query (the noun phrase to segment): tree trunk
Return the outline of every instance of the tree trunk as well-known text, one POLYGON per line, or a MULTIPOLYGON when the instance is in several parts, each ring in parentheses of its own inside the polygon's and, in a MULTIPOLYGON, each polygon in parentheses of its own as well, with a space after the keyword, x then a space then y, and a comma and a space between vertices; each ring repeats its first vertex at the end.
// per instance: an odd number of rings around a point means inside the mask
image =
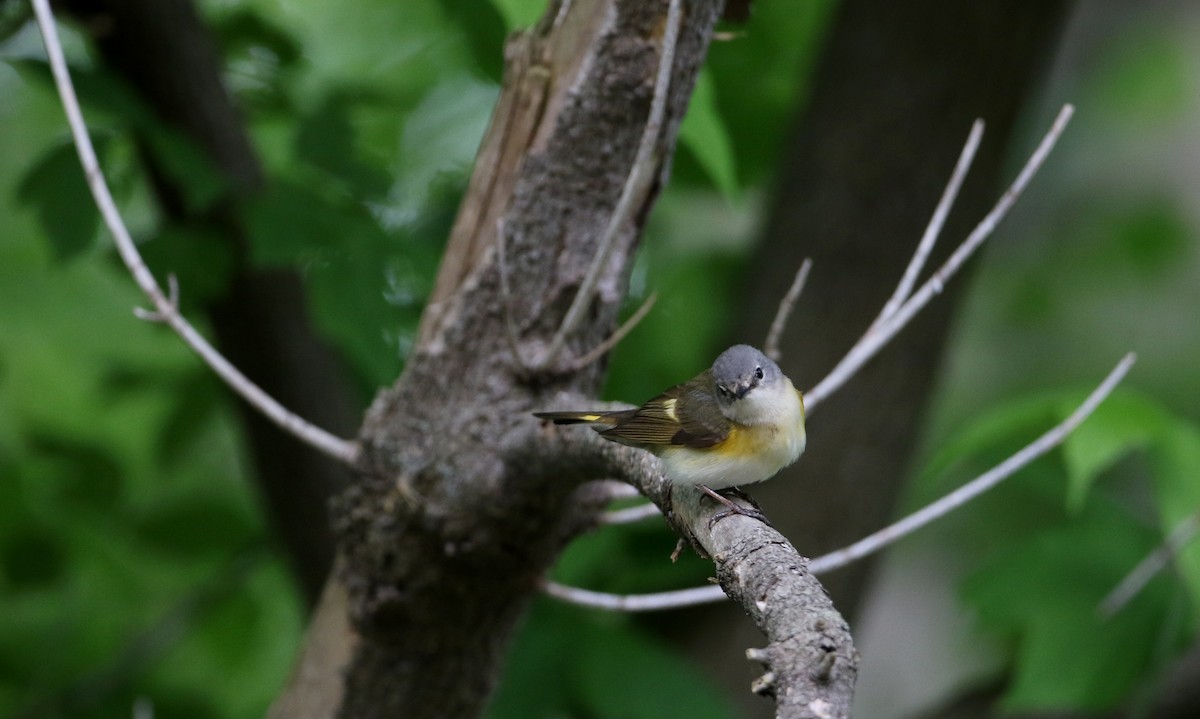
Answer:
POLYGON ((358 480, 337 502, 336 529, 343 565, 315 623, 343 611, 350 617, 340 635, 353 634, 343 685, 341 660, 320 650, 317 632, 292 684, 273 710, 275 716, 328 717, 326 711, 304 711, 302 696, 336 692, 341 717, 468 717, 479 715, 496 681, 512 632, 538 589, 539 580, 568 540, 586 526, 597 505, 579 485, 599 468, 565 465, 530 449, 532 443, 553 440, 529 412, 550 407, 562 396, 595 396, 604 368, 594 365, 575 371, 569 361, 596 346, 615 325, 639 231, 666 172, 678 128, 719 10, 716 0, 686 2, 666 100, 665 122, 653 148, 651 181, 634 188, 633 211, 616 232, 614 250, 599 277, 596 294, 579 326, 569 333, 562 361, 531 371, 516 357, 505 326, 511 318, 517 351, 529 364, 543 356, 583 280, 630 173, 651 106, 666 25, 667 3, 638 0, 577 0, 552 4, 540 25, 509 40, 505 83, 421 325, 419 340, 397 384, 377 397, 360 432, 363 451, 358 480), (498 243, 505 243, 509 291, 505 293, 498 268, 498 243))

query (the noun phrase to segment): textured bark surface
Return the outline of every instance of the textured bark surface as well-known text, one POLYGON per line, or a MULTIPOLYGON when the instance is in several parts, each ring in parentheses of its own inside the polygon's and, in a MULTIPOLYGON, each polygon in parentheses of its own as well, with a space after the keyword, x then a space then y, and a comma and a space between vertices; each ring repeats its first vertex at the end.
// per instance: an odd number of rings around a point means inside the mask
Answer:
POLYGON ((850 716, 859 659, 847 624, 822 586, 808 571, 806 559, 777 531, 755 520, 735 515, 710 523, 715 508, 709 503, 675 502, 674 509, 717 563, 717 579, 730 598, 738 602, 769 642, 764 648, 746 650, 743 656, 764 666, 764 674, 750 685, 754 693, 774 698, 776 719, 827 719, 850 716))
MULTIPOLYGON (((595 395, 603 371, 599 365, 568 374, 554 369, 530 374, 514 360, 505 332, 505 311, 511 312, 523 356, 536 358, 553 336, 585 274, 630 171, 649 112, 665 24, 667 2, 578 0, 549 9, 541 25, 510 40, 505 84, 466 199, 458 217, 415 348, 398 383, 377 397, 359 433, 363 449, 360 478, 337 502, 336 529, 343 565, 338 575, 356 640, 346 672, 341 717, 467 717, 479 714, 496 680, 514 628, 537 590, 539 580, 564 544, 585 525, 595 507, 576 492, 587 468, 548 472, 549 463, 527 450, 546 435, 529 412, 549 406, 558 392, 595 395), (503 295, 497 265, 497 228, 502 226, 512 293, 503 295)), ((628 267, 641 225, 659 187, 653 182, 636 196, 631 221, 622 226, 584 322, 568 337, 566 359, 589 350, 611 331, 624 297, 628 267)), ((684 13, 655 164, 665 167, 718 11, 718 2, 689 2, 684 13)), ((279 705, 304 689, 303 670, 279 705)), ((316 674, 338 670, 331 662, 316 674)))
MULTIPOLYGON (((739 342, 764 337, 776 305, 804 257, 814 258, 813 271, 783 339, 783 367, 800 387, 809 388, 834 365, 869 325, 897 283, 948 178, 974 117, 984 117, 988 131, 932 262, 937 264, 987 211, 1008 179, 1002 172, 1012 128, 1058 35, 1065 3, 1024 1, 997 6, 937 0, 898 4, 884 0, 850 0, 839 5, 809 98, 782 159, 774 200, 746 290, 739 342)), ((959 277, 876 359, 810 418, 808 448, 802 459, 775 479, 751 490, 778 528, 808 557, 851 543, 888 522, 907 469, 957 301, 970 277, 959 277)), ((672 617, 672 630, 750 717, 769 713, 744 693, 750 672, 735 651, 756 641, 754 629, 729 619, 728 610, 715 607, 672 617), (710 628, 705 633, 691 631, 699 622, 710 628)), ((870 560, 821 578, 839 609, 853 618, 870 570, 870 560)))
MULTIPOLYGON (((183 190, 155 166, 153 156, 144 153, 156 196, 166 216, 179 225, 205 229, 226 243, 238 264, 225 297, 208 310, 221 352, 270 395, 301 416, 333 432, 349 434, 353 426, 352 400, 337 361, 307 322, 305 292, 295 272, 254 270, 245 262, 249 241, 233 203, 262 188, 263 174, 244 127, 221 81, 222 66, 211 37, 190 0, 60 0, 55 7, 73 14, 92 37, 107 66, 131 86, 160 119, 197 143, 229 182, 229 192, 210 210, 199 215, 188 210, 183 190)), ((330 496, 347 483, 348 472, 336 462, 284 434, 258 412, 238 402, 266 511, 287 552, 294 572, 309 604, 316 602, 334 555, 327 508, 330 496)))
MULTIPOLYGON (((542 438, 528 450, 559 464, 558 472, 583 471, 590 475, 621 478, 633 484, 662 508, 670 524, 702 554, 713 558, 720 587, 737 603, 768 642, 764 649, 737 647, 737 656, 762 664, 764 673, 751 685, 754 693, 774 699, 773 715, 779 719, 842 719, 850 716, 859 658, 848 626, 819 582, 808 571, 807 562, 781 533, 756 519, 726 514, 724 508, 691 487, 673 487, 664 479, 659 461, 652 455, 608 442, 591 432, 569 432, 570 428, 545 427, 542 438)), ((564 404, 578 405, 587 398, 565 398, 564 404)))

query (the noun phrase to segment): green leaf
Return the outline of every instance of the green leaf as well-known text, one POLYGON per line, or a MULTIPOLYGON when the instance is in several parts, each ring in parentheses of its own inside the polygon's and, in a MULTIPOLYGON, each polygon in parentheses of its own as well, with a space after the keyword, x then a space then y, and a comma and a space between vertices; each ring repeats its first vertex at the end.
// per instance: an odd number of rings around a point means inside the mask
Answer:
MULTIPOLYGON (((932 500, 944 493, 951 470, 969 464, 969 469, 983 471, 992 466, 985 461, 972 460, 983 454, 1006 456, 997 450, 1003 444, 1003 450, 1015 450, 1032 440, 1059 421, 1056 411, 1061 395, 1056 392, 1020 397, 993 408, 968 423, 940 444, 935 453, 924 465, 916 481, 916 490, 910 503, 914 507, 932 500)), ((963 472, 955 471, 955 477, 962 476, 963 472)))
POLYGON ((231 58, 251 55, 265 51, 269 53, 274 63, 283 68, 293 67, 303 56, 303 50, 296 38, 281 26, 268 18, 262 13, 252 8, 241 6, 214 15, 210 21, 210 27, 220 40, 224 57, 231 58))
POLYGON ((573 635, 578 623, 593 620, 575 609, 543 599, 536 602, 519 634, 514 641, 501 682, 487 710, 487 719, 518 719, 568 717, 573 714, 570 687, 566 680, 577 660, 573 635))
POLYGON ((283 180, 271 182, 266 190, 252 197, 243 204, 243 216, 251 238, 253 263, 266 266, 290 266, 321 252, 336 249, 343 240, 343 213, 309 186, 283 180))
POLYGON ((173 186, 182 192, 184 204, 188 214, 199 215, 208 209, 226 192, 228 185, 226 178, 216 167, 208 154, 193 141, 175 130, 160 123, 155 123, 145 126, 142 134, 159 168, 173 181, 173 186))
MULTIPOLYGON (((86 183, 74 145, 68 141, 54 145, 30 168, 22 179, 17 191, 18 199, 33 209, 45 230, 56 259, 67 262, 88 249, 94 241, 100 218, 86 183)), ((104 140, 96 137, 97 154, 103 154, 104 140)))
POLYGON ((717 101, 737 159, 737 170, 743 188, 764 182, 779 169, 780 151, 798 107, 803 107, 811 76, 836 4, 830 0, 804 2, 754 2, 749 22, 734 26, 728 39, 711 43, 705 66, 715 79, 717 101))
POLYGON ((6 41, 22 30, 33 17, 32 4, 23 2, 1 2, 0 7, 0 42, 6 41))
POLYGON ((544 0, 492 0, 490 3, 503 19, 509 32, 530 27, 538 21, 547 6, 544 0))
MULTIPOLYGON (((1062 446, 1062 453, 1068 476, 1068 507, 1074 512, 1082 506, 1093 483, 1099 475, 1129 453, 1145 446, 1152 438, 1160 433, 1164 420, 1161 408, 1151 401, 1133 392, 1119 390, 1111 395, 1073 432, 1068 436, 1062 446)), ((1064 420, 1078 405, 1081 398, 1063 401, 1060 407, 1061 415, 1064 420)))
POLYGON ((258 529, 245 513, 244 508, 230 502, 228 497, 210 495, 196 490, 188 494, 178 493, 150 508, 134 519, 133 529, 138 539, 155 552, 160 552, 182 560, 200 560, 233 553, 257 538, 258 529))
MULTIPOLYGON (((504 64, 504 45, 506 33, 514 28, 510 23, 506 30, 506 22, 493 2, 480 2, 476 0, 437 0, 446 16, 464 34, 468 48, 477 70, 482 77, 497 85, 501 82, 504 64)), ((530 10, 544 9, 544 3, 528 3, 529 8, 516 9, 512 20, 530 10)))
POLYGON ((710 364, 727 332, 734 302, 732 298, 742 266, 738 256, 728 252, 679 251, 661 248, 661 243, 652 240, 646 243, 643 265, 635 268, 634 275, 645 274, 644 284, 660 293, 655 307, 629 337, 654 337, 655 352, 638 357, 627 352, 624 343, 615 350, 610 367, 606 396, 625 401, 644 401, 669 386, 693 376, 710 364))
POLYGON ((1099 618, 1095 609, 1103 598, 1156 543, 1155 534, 1112 505, 1092 501, 1085 512, 1069 522, 1014 542, 993 562, 971 575, 963 585, 963 598, 975 609, 984 625, 1012 639, 1016 648, 1012 681, 1002 703, 1013 711, 1054 710, 1102 710, 1118 704, 1161 660, 1161 646, 1179 649, 1187 639, 1179 622, 1170 620, 1172 586, 1160 577, 1112 619, 1099 618))
MULTIPOLYGON (((1175 419, 1162 428, 1150 453, 1163 538, 1168 535, 1186 518, 1200 511, 1200 442, 1200 429, 1195 424, 1175 419)), ((1174 557, 1173 566, 1188 589, 1194 617, 1200 617, 1200 542, 1193 541, 1174 557)))
POLYGON ((604 719, 659 719, 663 717, 687 717, 691 719, 721 719, 734 716, 727 699, 713 690, 710 683, 681 657, 640 632, 631 629, 615 630, 588 623, 584 631, 576 631, 576 646, 580 651, 580 662, 576 682, 589 714, 604 719))
POLYGON ((224 294, 235 268, 234 254, 228 241, 196 223, 182 225, 164 225, 153 239, 140 245, 141 255, 165 288, 167 275, 174 274, 181 286, 181 305, 187 309, 224 294))
POLYGON ((680 139, 691 151, 717 187, 728 200, 736 200, 739 191, 736 164, 732 143, 716 101, 716 90, 712 75, 707 69, 702 69, 698 76, 689 107, 680 129, 680 139))
MULTIPOLYGON (((142 101, 136 91, 117 75, 101 67, 70 64, 69 71, 79 100, 86 112, 89 122, 94 126, 104 121, 95 114, 119 119, 125 126, 144 127, 156 123, 155 114, 142 101)), ((28 58, 14 59, 5 58, 4 61, 16 70, 24 80, 40 86, 57 97, 57 91, 49 65, 45 60, 28 58)))
POLYGON ((347 185, 347 192, 361 202, 385 196, 392 183, 391 177, 383 168, 361 159, 355 130, 350 119, 350 111, 356 103, 370 98, 359 98, 349 92, 334 92, 320 104, 316 110, 302 117, 295 142, 297 157, 340 179, 347 185))
POLYGON ((662 646, 626 616, 584 610, 543 599, 537 602, 514 647, 504 679, 488 712, 489 719, 517 719, 578 716, 620 719, 683 717, 691 719, 718 719, 734 716, 726 698, 712 689, 711 683, 677 653, 662 646))

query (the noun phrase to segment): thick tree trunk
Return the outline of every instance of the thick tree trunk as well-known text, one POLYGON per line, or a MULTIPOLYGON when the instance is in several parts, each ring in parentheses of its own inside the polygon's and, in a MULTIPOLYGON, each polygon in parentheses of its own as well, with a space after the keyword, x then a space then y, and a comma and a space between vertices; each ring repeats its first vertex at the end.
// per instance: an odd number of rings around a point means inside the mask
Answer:
POLYGON ((582 323, 569 334, 562 361, 532 372, 516 360, 506 332, 506 313, 512 318, 520 354, 531 361, 543 355, 591 264, 630 172, 649 113, 666 25, 667 3, 638 0, 576 0, 552 6, 539 26, 510 40, 505 85, 452 235, 414 351, 399 382, 376 399, 359 434, 363 449, 359 480, 338 501, 336 528, 343 562, 330 597, 315 621, 322 622, 328 612, 347 612, 353 645, 341 687, 337 679, 343 663, 311 650, 275 710, 275 716, 329 716, 325 711, 290 713, 312 689, 339 692, 341 717, 468 717, 480 714, 499 673, 513 630, 538 588, 539 580, 567 541, 585 526, 596 507, 577 491, 588 470, 554 465, 529 448, 546 434, 529 412, 550 406, 560 394, 594 395, 603 376, 600 365, 573 371, 568 361, 597 345, 615 324, 638 234, 659 186, 719 9, 716 0, 685 2, 662 129, 655 143, 651 181, 636 189, 630 216, 618 229, 615 246, 582 323), (505 243, 510 291, 503 292, 496 252, 505 243))

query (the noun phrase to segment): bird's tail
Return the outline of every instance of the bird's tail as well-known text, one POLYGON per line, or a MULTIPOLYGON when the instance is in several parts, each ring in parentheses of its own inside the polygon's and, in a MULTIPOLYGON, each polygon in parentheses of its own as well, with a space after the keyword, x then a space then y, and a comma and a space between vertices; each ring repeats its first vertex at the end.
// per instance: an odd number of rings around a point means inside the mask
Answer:
POLYGON ((575 424, 586 424, 595 426, 600 429, 616 426, 627 412, 623 411, 613 412, 537 412, 533 413, 535 417, 553 422, 560 425, 575 424))

